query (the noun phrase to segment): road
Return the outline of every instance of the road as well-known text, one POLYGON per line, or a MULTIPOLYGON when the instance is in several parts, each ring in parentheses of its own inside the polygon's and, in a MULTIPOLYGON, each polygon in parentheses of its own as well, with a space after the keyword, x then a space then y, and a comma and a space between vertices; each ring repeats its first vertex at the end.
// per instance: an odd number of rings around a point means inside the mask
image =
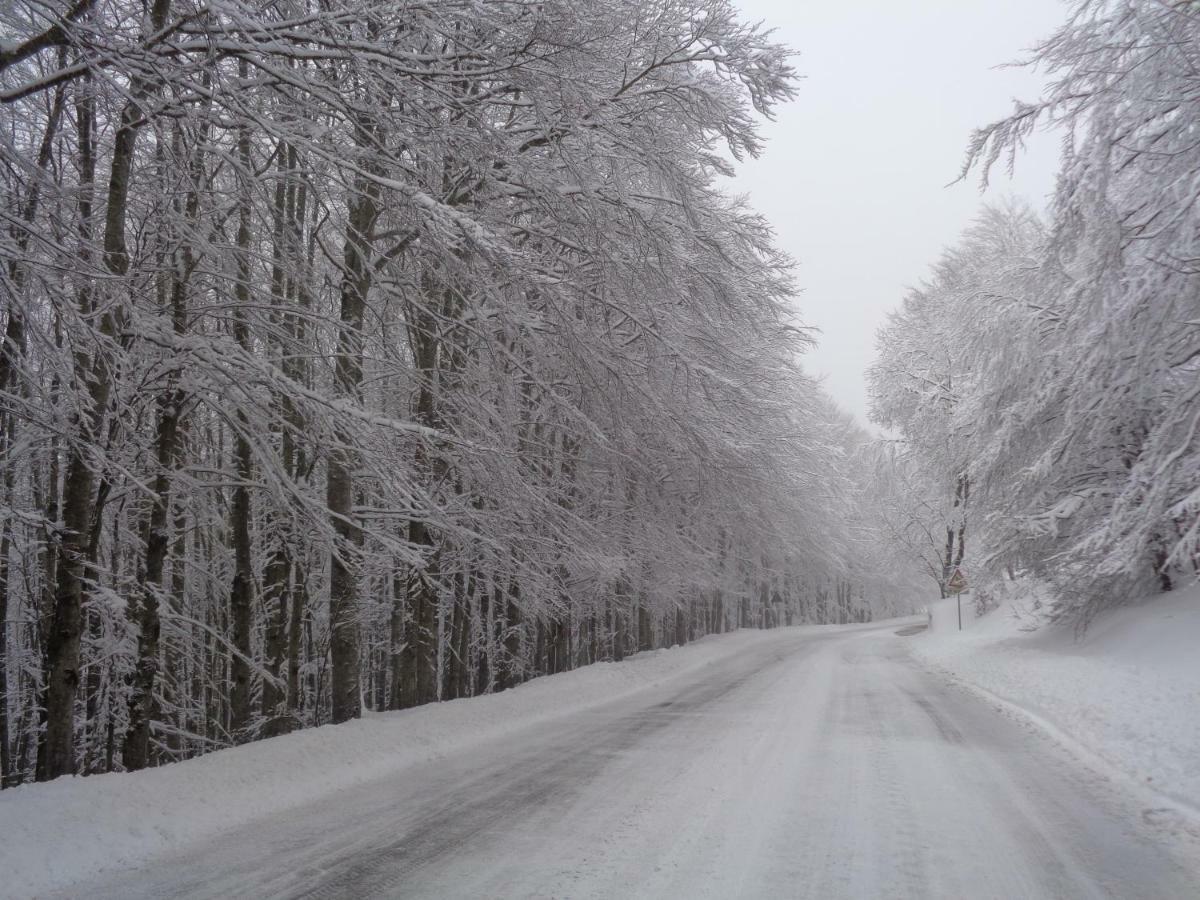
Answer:
POLYGON ((1191 898, 1200 896, 1200 860, 1195 836, 1080 765, 1045 738, 913 662, 895 625, 825 634, 799 629, 772 642, 768 653, 715 665, 700 679, 530 729, 517 737, 408 771, 403 778, 371 785, 228 835, 144 868, 73 892, 72 896, 130 898, 209 897, 363 898, 604 897, 1019 898, 1191 898))

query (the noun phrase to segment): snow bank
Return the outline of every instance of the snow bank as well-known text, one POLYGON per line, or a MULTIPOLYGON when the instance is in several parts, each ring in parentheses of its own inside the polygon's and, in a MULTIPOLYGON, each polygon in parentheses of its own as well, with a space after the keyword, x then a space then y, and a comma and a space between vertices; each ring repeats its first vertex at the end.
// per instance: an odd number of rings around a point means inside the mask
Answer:
POLYGON ((1170 800, 1200 818, 1200 584, 1181 591, 1157 595, 1100 616, 1081 637, 1071 628, 1041 626, 1032 611, 1033 593, 1007 598, 998 609, 976 620, 970 596, 963 597, 963 632, 957 630, 955 600, 938 601, 933 607, 931 631, 913 639, 913 653, 1038 726, 1094 766, 1170 800))
POLYGON ((181 763, 137 773, 62 778, 46 784, 28 785, 0 792, 0 897, 23 897, 63 887, 102 871, 127 867, 177 847, 374 779, 395 775, 406 767, 505 736, 549 719, 594 707, 690 676, 737 654, 759 652, 797 629, 779 629, 767 632, 743 631, 703 639, 685 647, 639 654, 621 663, 600 663, 556 676, 540 678, 500 694, 430 705, 394 713, 374 714, 355 722, 318 728, 222 751, 181 763))

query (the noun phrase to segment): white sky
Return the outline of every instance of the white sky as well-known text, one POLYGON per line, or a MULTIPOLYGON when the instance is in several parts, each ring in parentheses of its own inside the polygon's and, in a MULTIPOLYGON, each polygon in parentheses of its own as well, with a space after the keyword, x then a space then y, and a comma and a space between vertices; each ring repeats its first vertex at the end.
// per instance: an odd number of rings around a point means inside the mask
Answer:
POLYGON ((776 38, 800 53, 793 63, 803 77, 796 100, 778 110, 777 120, 763 129, 769 143, 762 159, 744 162, 734 183, 775 226, 779 245, 798 260, 799 304, 802 321, 821 330, 819 347, 805 358, 809 370, 824 377, 830 395, 865 424, 867 404, 863 374, 874 355, 875 332, 910 287, 918 283, 944 247, 953 243, 986 200, 1021 193, 1041 208, 1053 184, 1059 146, 1054 135, 1039 135, 1019 162, 1011 182, 1002 167, 993 173, 991 190, 980 196, 978 177, 946 188, 957 176, 971 130, 1009 112, 1013 98, 1034 99, 1040 94, 1041 76, 1027 69, 996 68, 1016 59, 1065 20, 1066 6, 1053 0, 738 0, 746 18, 776 27, 776 38))

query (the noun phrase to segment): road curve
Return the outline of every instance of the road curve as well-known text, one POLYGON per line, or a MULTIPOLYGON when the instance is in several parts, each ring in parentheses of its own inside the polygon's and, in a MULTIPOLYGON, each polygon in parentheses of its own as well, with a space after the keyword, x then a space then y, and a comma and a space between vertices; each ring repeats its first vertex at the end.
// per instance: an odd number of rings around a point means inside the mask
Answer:
POLYGON ((914 663, 894 626, 829 632, 801 628, 770 643, 768 652, 715 665, 688 686, 649 691, 596 711, 568 716, 481 749, 408 770, 402 778, 363 787, 235 832, 134 871, 69 892, 69 896, 106 897, 466 898, 787 897, 836 898, 1191 898, 1200 896, 1200 841, 1181 824, 1141 805, 1046 739, 914 663))

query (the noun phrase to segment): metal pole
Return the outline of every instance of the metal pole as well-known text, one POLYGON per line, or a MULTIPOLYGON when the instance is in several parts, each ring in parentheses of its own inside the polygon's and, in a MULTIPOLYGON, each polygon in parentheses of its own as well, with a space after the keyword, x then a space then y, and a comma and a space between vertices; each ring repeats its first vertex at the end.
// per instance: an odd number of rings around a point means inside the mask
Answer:
POLYGON ((956 596, 958 619, 958 630, 961 631, 962 629, 961 604, 961 592, 957 592, 956 596))

